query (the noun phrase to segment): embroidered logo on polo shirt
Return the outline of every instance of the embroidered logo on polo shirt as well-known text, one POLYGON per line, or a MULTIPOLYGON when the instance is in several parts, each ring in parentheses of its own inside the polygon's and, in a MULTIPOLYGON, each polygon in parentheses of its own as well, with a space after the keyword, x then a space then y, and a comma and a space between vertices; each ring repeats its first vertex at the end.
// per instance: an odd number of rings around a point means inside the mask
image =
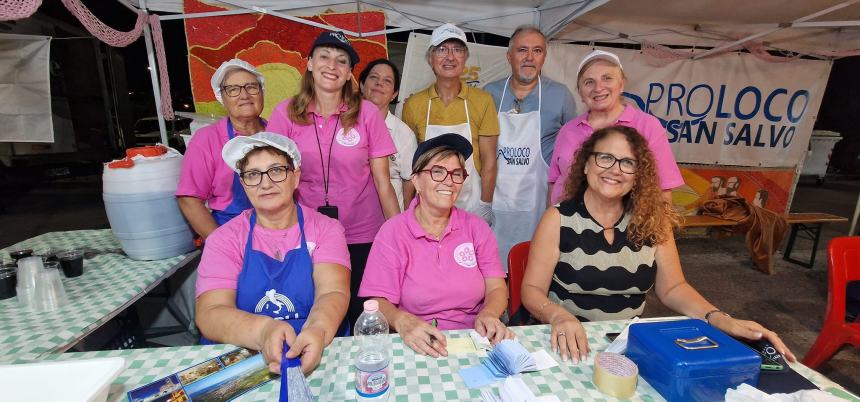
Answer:
POLYGON ((341 145, 349 147, 352 147, 356 145, 360 142, 361 137, 357 130, 352 128, 346 133, 344 133, 342 127, 338 132, 336 136, 336 141, 341 145))
POLYGON ((473 243, 463 243, 455 248, 454 253, 454 260, 461 266, 467 268, 475 268, 477 265, 477 261, 473 243))

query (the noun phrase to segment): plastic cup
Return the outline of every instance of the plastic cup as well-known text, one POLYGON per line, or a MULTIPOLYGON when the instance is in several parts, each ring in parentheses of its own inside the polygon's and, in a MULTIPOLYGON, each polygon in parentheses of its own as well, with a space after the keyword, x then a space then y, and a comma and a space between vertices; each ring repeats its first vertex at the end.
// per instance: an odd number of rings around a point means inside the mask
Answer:
POLYGON ((49 247, 44 247, 35 250, 33 255, 39 256, 45 261, 57 261, 57 250, 49 247))
POLYGON ((39 277, 35 292, 34 308, 38 311, 47 312, 55 310, 66 303, 66 295, 64 287, 62 283, 58 269, 46 269, 39 273, 39 277))
POLYGON ((25 258, 32 256, 33 250, 31 249, 16 249, 18 250, 13 250, 9 253, 11 258, 17 261, 17 260, 25 258))
POLYGON ((43 262, 41 257, 28 257, 17 260, 18 272, 18 287, 21 288, 35 289, 37 282, 39 272, 43 270, 43 262))
POLYGON ((17 276, 17 271, 13 269, 14 270, 4 269, 0 269, 0 300, 7 299, 16 296, 17 276))
POLYGON ((56 254, 58 260, 66 277, 71 278, 77 277, 83 275, 83 266, 84 254, 83 250, 76 249, 74 250, 69 250, 60 252, 56 254))
POLYGON ((35 290, 32 288, 28 288, 16 287, 17 299, 20 306, 26 308, 30 308, 34 304, 35 298, 35 290))

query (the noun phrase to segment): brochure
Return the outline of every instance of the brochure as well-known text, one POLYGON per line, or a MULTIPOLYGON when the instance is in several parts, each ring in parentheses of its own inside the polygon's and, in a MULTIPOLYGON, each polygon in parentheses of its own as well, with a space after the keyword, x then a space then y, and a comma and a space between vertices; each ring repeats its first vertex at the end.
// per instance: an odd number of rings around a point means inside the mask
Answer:
POLYGON ((269 381, 280 377, 270 372, 265 363, 262 354, 256 351, 241 348, 226 353, 128 392, 128 402, 184 402, 188 401, 197 402, 226 401, 231 400, 269 381))

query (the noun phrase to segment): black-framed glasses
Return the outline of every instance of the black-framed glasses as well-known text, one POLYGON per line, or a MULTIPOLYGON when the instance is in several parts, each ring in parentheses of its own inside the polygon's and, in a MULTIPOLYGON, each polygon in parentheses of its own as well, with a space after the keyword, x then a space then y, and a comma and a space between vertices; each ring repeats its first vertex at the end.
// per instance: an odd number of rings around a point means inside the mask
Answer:
POLYGON ((638 169, 638 160, 627 158, 618 158, 611 154, 600 152, 592 152, 592 155, 597 166, 606 169, 611 169, 615 164, 617 162, 621 171, 627 174, 635 174, 638 169))
POLYGON ((256 95, 260 93, 261 89, 261 83, 247 83, 243 85, 226 85, 221 88, 222 92, 231 97, 236 97, 240 95, 242 89, 244 89, 248 95, 256 95))
POLYGON ((441 46, 433 49, 433 52, 439 57, 446 57, 451 52, 453 52, 454 56, 461 57, 465 55, 467 50, 465 47, 453 46, 455 47, 447 47, 441 46))
POLYGON ((429 169, 420 170, 419 172, 429 172, 432 180, 438 182, 443 182, 449 175, 451 178, 453 183, 458 184, 462 184, 468 176, 468 174, 465 169, 461 168, 454 169, 450 171, 443 167, 438 165, 434 165, 429 169))
POLYGON ((268 176, 271 181, 275 183, 282 182, 286 179, 289 172, 295 170, 291 167, 287 166, 274 166, 264 171, 253 170, 242 172, 239 175, 243 183, 248 186, 258 186, 262 181, 263 175, 268 176))

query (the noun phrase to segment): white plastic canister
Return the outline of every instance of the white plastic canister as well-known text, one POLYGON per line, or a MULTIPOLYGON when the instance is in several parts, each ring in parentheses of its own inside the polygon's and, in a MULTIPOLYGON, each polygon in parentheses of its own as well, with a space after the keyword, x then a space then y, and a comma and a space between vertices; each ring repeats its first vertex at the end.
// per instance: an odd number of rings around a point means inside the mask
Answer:
POLYGON ((181 255, 194 249, 193 232, 179 209, 175 194, 180 174, 183 156, 177 151, 166 147, 166 152, 156 156, 134 156, 123 161, 106 164, 103 173, 103 199, 112 231, 119 240, 124 251, 130 258, 137 260, 157 260, 181 255))

